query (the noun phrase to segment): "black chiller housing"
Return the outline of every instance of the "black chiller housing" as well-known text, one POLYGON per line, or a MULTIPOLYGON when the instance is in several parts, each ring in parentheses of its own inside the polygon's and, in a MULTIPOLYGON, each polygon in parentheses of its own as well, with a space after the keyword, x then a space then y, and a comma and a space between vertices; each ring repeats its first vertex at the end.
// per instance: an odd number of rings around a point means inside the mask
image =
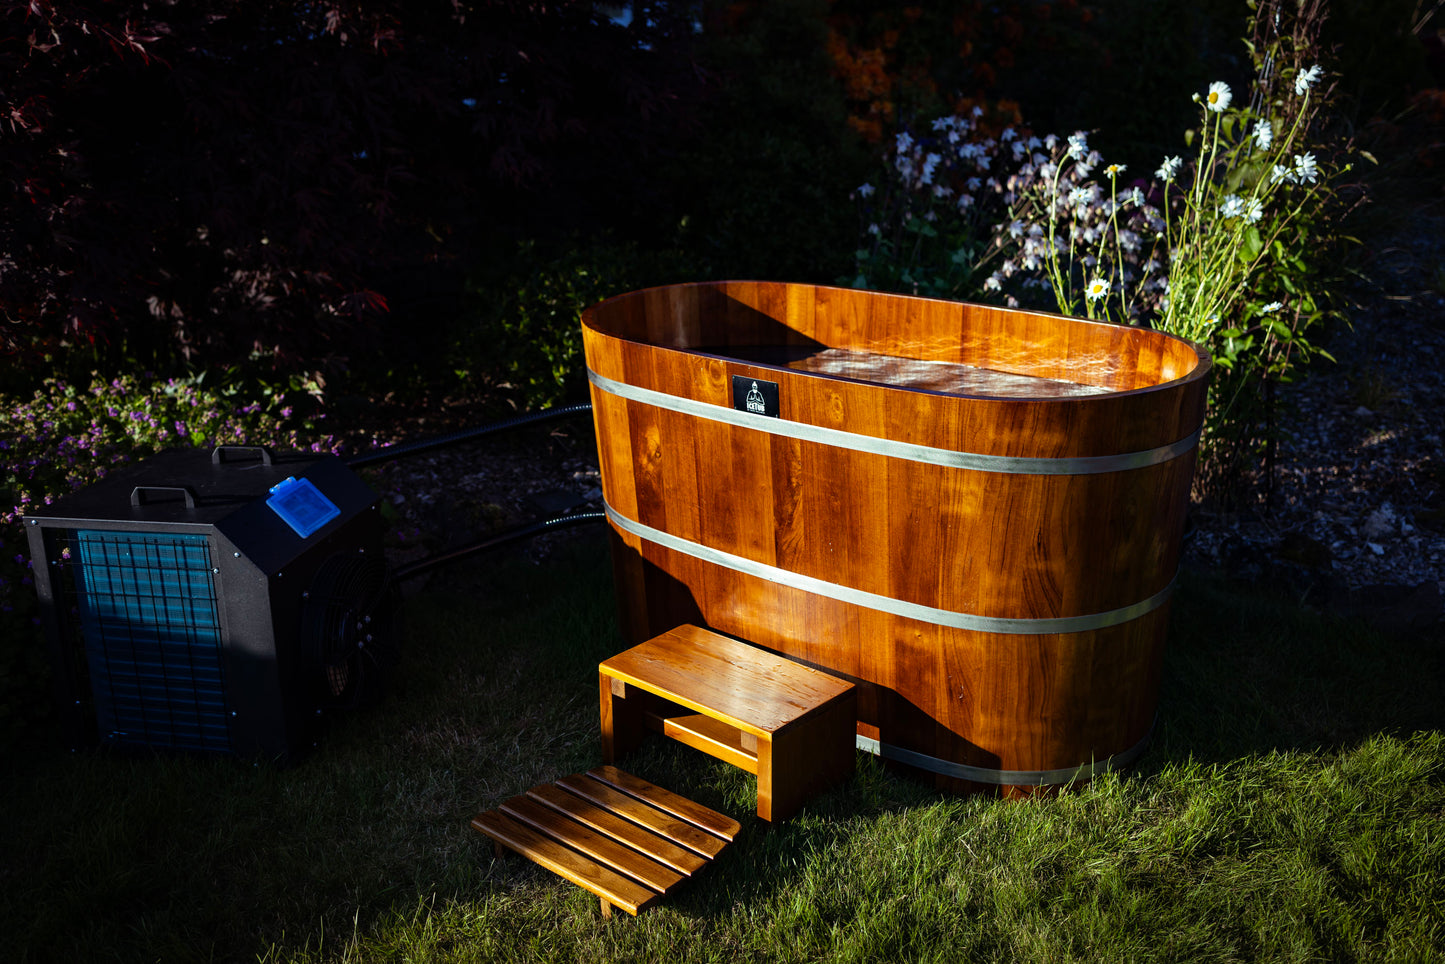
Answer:
POLYGON ((164 452, 26 515, 34 576, 62 703, 69 715, 73 742, 281 757, 309 747, 323 710, 360 701, 388 669, 388 586, 377 497, 338 457, 275 453, 260 448, 224 446, 212 452, 196 449, 164 452))

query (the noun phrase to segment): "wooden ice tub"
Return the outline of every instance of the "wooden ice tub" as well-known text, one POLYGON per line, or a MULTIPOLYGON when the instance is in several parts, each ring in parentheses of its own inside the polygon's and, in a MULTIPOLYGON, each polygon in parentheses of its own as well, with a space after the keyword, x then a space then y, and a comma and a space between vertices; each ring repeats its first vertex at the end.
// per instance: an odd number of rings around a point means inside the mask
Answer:
POLYGON ((622 295, 583 313, 584 339, 624 635, 637 643, 685 622, 699 622, 840 675, 858 684, 858 746, 936 776, 939 786, 962 791, 1060 784, 1132 761, 1144 747, 1155 717, 1169 599, 1176 570, 1211 360, 1190 343, 1153 331, 1030 312, 808 285, 730 282, 666 287, 622 295))

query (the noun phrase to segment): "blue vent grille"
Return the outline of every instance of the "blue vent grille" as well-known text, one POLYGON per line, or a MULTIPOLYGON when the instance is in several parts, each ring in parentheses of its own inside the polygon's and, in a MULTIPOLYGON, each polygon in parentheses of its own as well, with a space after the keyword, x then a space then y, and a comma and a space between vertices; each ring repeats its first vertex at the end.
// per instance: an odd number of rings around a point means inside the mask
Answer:
POLYGON ((227 751, 231 745, 226 712, 218 606, 207 536, 199 534, 166 534, 84 530, 73 531, 74 551, 71 558, 100 737, 110 743, 227 751))

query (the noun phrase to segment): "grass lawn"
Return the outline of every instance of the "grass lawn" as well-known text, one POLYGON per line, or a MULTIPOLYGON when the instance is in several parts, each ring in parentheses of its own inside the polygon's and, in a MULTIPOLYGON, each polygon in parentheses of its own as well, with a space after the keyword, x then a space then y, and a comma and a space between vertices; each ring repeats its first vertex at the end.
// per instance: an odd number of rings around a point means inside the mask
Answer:
POLYGON ((219 759, 72 754, 42 744, 5 763, 0 810, 0 929, 9 959, 70 961, 717 960, 1406 960, 1445 959, 1445 711, 1441 635, 1389 638, 1200 576, 1184 577, 1176 604, 1156 740, 1136 768, 1059 796, 1018 803, 945 797, 862 756, 856 777, 772 831, 752 819, 752 777, 670 741, 653 740, 626 768, 744 821, 743 834, 713 867, 652 913, 602 922, 593 896, 514 856, 495 862, 488 841, 467 826, 472 814, 530 786, 598 763, 595 663, 623 647, 615 629, 605 541, 593 530, 541 567, 498 555, 446 571, 407 605, 407 655, 398 686, 381 707, 335 722, 318 750, 288 768, 219 759))

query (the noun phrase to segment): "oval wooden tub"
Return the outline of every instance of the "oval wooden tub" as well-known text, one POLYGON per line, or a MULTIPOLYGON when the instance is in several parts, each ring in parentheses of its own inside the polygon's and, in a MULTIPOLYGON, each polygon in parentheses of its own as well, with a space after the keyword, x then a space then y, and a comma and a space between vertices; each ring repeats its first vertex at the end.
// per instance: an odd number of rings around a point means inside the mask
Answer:
POLYGON ((850 679, 859 684, 859 747, 932 774, 945 789, 976 790, 1062 784, 1132 760, 1143 748, 1155 717, 1165 630, 1204 405, 1209 356, 1187 342, 1157 332, 1038 313, 810 285, 730 282, 666 287, 626 294, 584 312, 584 339, 624 635, 636 643, 685 622, 700 622, 850 679))

